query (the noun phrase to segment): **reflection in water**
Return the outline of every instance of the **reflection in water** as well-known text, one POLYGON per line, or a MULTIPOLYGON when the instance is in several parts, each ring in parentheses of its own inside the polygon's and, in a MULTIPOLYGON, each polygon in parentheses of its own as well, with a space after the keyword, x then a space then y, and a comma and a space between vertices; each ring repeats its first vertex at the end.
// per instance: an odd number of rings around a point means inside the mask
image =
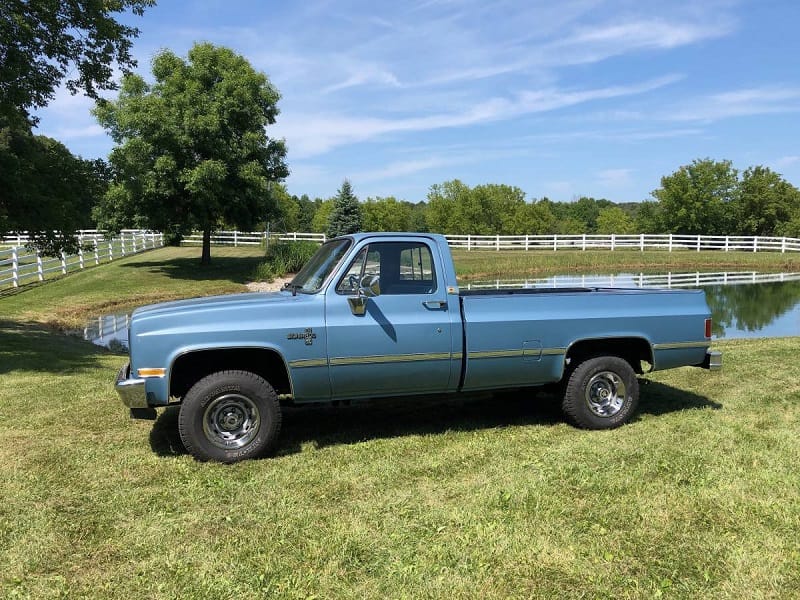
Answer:
POLYGON ((603 275, 574 275, 522 280, 500 280, 476 282, 461 285, 466 289, 489 289, 553 287, 587 287, 610 288, 640 287, 659 288, 699 288, 705 291, 708 304, 712 311, 714 338, 800 336, 800 273, 780 273, 734 272, 708 273, 691 272, 651 275, 639 274, 603 275))
POLYGON ((129 314, 115 314, 96 317, 89 320, 83 330, 83 338, 98 345, 115 349, 128 349, 128 336, 129 314))

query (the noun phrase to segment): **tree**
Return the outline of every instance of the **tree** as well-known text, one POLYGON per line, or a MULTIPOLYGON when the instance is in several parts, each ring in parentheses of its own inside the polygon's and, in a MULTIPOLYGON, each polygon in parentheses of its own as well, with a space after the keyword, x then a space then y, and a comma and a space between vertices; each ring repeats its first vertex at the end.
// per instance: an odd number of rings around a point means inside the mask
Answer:
POLYGON ((78 241, 74 235, 75 230, 91 226, 90 214, 92 207, 104 193, 107 184, 106 164, 102 161, 87 161, 75 156, 61 143, 45 136, 35 136, 27 129, 7 129, 0 130, 0 231, 28 231, 34 246, 47 255, 58 255, 61 250, 78 251, 78 241))
POLYGON ((47 254, 56 254, 63 249, 73 251, 78 247, 74 229, 80 224, 86 226, 91 207, 84 202, 96 200, 104 169, 95 170, 101 164, 83 161, 54 140, 32 134, 31 127, 37 120, 30 116, 31 109, 45 106, 54 96, 56 88, 67 76, 66 88, 74 94, 82 88, 88 96, 96 98, 99 90, 115 88, 112 67, 116 64, 124 73, 136 65, 130 54, 132 39, 138 35, 137 29, 117 22, 113 17, 127 10, 141 16, 145 8, 154 4, 154 0, 66 0, 62 2, 34 0, 4 0, 0 5, 0 234, 12 230, 32 231, 35 246, 47 254))
POLYGON ((637 231, 641 233, 654 234, 663 233, 661 226, 662 219, 660 213, 660 208, 658 203, 654 201, 646 201, 639 202, 635 215, 635 222, 637 231))
POLYGON ((622 209, 615 206, 603 208, 599 211, 596 220, 596 232, 600 234, 631 234, 636 233, 636 222, 622 209))
POLYGON ((774 235, 786 226, 782 225, 790 222, 794 214, 800 211, 800 190, 783 179, 779 174, 764 166, 756 166, 745 169, 739 185, 740 189, 738 209, 738 233, 743 235, 766 236, 774 235))
POLYGON ((335 198, 330 198, 325 200, 316 197, 314 202, 315 210, 311 225, 311 232, 324 233, 327 231, 330 218, 334 208, 335 198))
POLYGON ((155 4, 155 0, 75 0, 53 1, 31 0, 4 0, 0 5, 0 117, 21 116, 28 118, 30 109, 45 106, 54 96, 56 87, 66 78, 66 87, 73 94, 82 88, 91 98, 96 98, 99 90, 116 89, 112 77, 114 63, 125 73, 137 65, 131 54, 132 39, 140 33, 137 28, 122 24, 115 20, 116 15, 129 11, 140 17, 146 8, 155 4))
POLYGON ((430 231, 448 234, 476 233, 473 231, 462 231, 465 225, 460 217, 461 210, 460 205, 466 203, 470 188, 459 180, 454 180, 432 185, 427 196, 428 201, 426 217, 430 231))
POLYGON ((399 201, 393 197, 379 198, 367 198, 366 202, 361 205, 361 209, 363 217, 363 226, 365 231, 411 231, 411 223, 412 205, 407 202, 399 201))
POLYGON ((330 238, 357 232, 362 229, 362 217, 361 210, 358 199, 353 193, 351 184, 349 180, 345 179, 334 200, 333 209, 328 220, 327 236, 330 238))
POLYGON ((661 178, 661 187, 652 193, 659 203, 662 231, 671 233, 717 235, 729 234, 735 227, 735 210, 738 193, 738 173, 730 161, 714 161, 710 159, 696 159, 689 165, 681 166, 675 173, 661 178))
POLYGON ((308 232, 312 230, 312 224, 316 211, 316 207, 315 203, 311 201, 307 194, 303 194, 298 200, 298 222, 297 226, 299 231, 308 232))
POLYGON ((243 229, 252 229, 255 223, 276 213, 275 201, 269 194, 270 183, 287 177, 285 141, 268 138, 265 127, 275 123, 279 93, 264 74, 254 70, 246 59, 227 48, 201 43, 193 46, 186 61, 167 50, 156 54, 152 64, 155 83, 149 85, 138 75, 125 75, 117 101, 99 101, 95 113, 99 121, 110 133, 116 145, 110 156, 114 179, 96 215, 102 225, 113 230, 134 225, 158 229, 180 236, 198 228, 203 232, 202 264, 210 263, 210 235, 223 221, 243 229))

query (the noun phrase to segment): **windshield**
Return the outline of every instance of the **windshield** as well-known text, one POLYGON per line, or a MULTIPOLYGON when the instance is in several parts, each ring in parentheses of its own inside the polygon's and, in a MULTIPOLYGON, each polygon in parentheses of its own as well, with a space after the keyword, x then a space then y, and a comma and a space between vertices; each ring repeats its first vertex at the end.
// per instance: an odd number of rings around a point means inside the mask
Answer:
POLYGON ((304 293, 315 293, 319 291, 325 281, 338 264, 346 252, 351 242, 347 239, 337 239, 324 244, 297 274, 288 286, 304 293))

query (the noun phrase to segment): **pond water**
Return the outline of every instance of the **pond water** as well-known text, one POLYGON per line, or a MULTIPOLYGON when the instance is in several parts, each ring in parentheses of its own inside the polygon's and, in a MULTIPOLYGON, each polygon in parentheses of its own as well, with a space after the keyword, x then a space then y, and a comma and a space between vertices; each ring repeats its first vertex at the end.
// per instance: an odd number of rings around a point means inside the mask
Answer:
MULTIPOLYGON (((478 281, 460 284, 463 289, 500 289, 516 287, 601 287, 624 288, 639 287, 703 289, 712 312, 714 339, 731 339, 736 338, 800 336, 800 273, 719 272, 715 273, 692 272, 688 273, 593 275, 569 275, 535 279, 478 281)), ((128 347, 129 314, 102 315, 89 320, 82 332, 85 339, 99 345, 121 350, 128 347)))
POLYGON ((693 272, 689 273, 592 275, 570 275, 524 280, 493 280, 460 284, 463 289, 499 289, 515 287, 596 287, 629 288, 633 287, 703 289, 712 312, 714 339, 800 336, 800 273, 719 272, 715 273, 693 272))

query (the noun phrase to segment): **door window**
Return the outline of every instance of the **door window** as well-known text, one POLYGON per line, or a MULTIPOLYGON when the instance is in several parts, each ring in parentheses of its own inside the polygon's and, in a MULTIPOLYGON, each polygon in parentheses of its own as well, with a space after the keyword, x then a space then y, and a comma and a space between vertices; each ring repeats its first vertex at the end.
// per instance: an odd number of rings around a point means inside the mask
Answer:
POLYGON ((366 246, 352 262, 337 286, 336 291, 341 294, 352 294, 357 292, 360 281, 367 275, 379 275, 381 295, 420 294, 433 294, 436 290, 435 270, 431 250, 427 244, 419 242, 379 242, 366 246))

